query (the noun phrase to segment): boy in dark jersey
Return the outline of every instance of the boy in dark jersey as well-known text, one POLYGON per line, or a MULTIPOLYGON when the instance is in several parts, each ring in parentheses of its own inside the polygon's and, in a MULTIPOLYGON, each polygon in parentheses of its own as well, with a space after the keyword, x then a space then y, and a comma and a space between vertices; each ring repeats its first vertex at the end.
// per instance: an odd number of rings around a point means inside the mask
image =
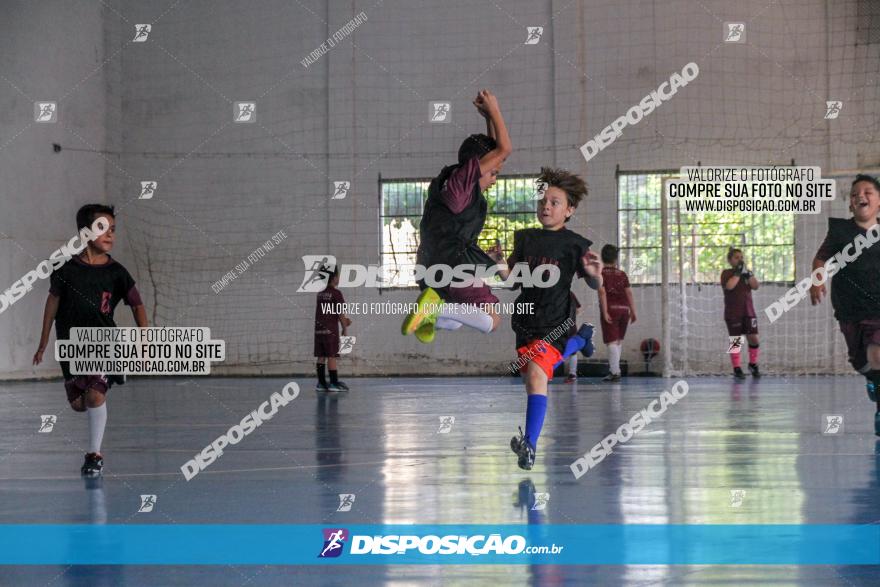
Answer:
MULTIPOLYGON (((526 263, 534 276, 539 265, 549 264, 559 268, 559 279, 550 287, 522 287, 512 319, 512 327, 516 335, 516 346, 527 395, 525 433, 520 427, 520 436, 511 438, 510 446, 518 458, 518 467, 530 471, 535 461, 536 447, 546 413, 548 382, 552 380, 554 366, 561 362, 567 346, 579 336, 566 340, 572 307, 571 283, 575 275, 584 277, 591 288, 598 289, 602 283, 600 258, 588 249, 592 242, 565 228, 565 224, 588 191, 581 177, 560 169, 542 168, 540 179, 548 186, 537 206, 537 217, 543 228, 520 229, 514 233, 514 249, 508 260, 509 269, 518 263, 526 263)), ((582 339, 581 348, 588 342, 582 339)))
MULTIPOLYGON (((751 272, 744 265, 743 254, 741 250, 736 248, 730 248, 727 255, 727 259, 732 268, 721 271, 720 284, 724 291, 724 317, 729 336, 738 336, 745 335, 748 341, 749 369, 754 378, 760 378, 760 373, 758 368, 759 346, 757 319, 752 299, 752 290, 758 290, 759 282, 751 272)), ((734 377, 739 380, 746 379, 741 367, 741 353, 728 353, 734 370, 734 377)))
MULTIPOLYGON (((877 225, 880 212, 880 184, 876 178, 859 174, 852 183, 850 195, 850 209, 854 215, 851 219, 829 218, 828 232, 813 261, 813 270, 825 267, 831 278, 831 301, 835 316, 846 341, 850 364, 865 377, 868 398, 876 403, 874 433, 880 437, 880 403, 877 398, 880 385, 880 245, 869 243, 866 237, 869 231, 876 237, 880 229, 877 225), (841 268, 842 263, 833 261, 825 263, 834 257, 847 263, 841 268)), ((827 290, 823 284, 811 286, 810 295, 813 306, 820 303, 827 290)))
MULTIPOLYGON (((481 90, 474 102, 475 107, 486 120, 487 134, 470 135, 460 146, 457 165, 446 166, 430 184, 420 227, 420 241, 417 253, 417 263, 427 268, 433 265, 447 265, 452 268, 464 264, 491 267, 504 260, 489 256, 476 243, 486 219, 488 204, 483 194, 494 184, 505 160, 512 150, 510 139, 495 96, 486 90, 481 90)), ((467 287, 444 287, 433 290, 421 279, 418 284, 422 292, 417 301, 419 309, 407 316, 402 326, 402 335, 414 333, 421 342, 428 343, 433 341, 436 329, 456 330, 465 324, 486 334, 497 328, 501 318, 492 310, 475 309, 467 306, 495 304, 498 300, 487 285, 477 278, 467 287)))
POLYGON ((325 290, 318 293, 315 314, 314 355, 317 359, 316 363, 318 382, 315 391, 349 391, 348 385, 338 380, 337 361, 339 356, 340 336, 338 324, 342 323, 342 335, 347 336, 347 327, 351 324, 351 320, 342 312, 342 306, 345 302, 343 295, 337 287, 339 280, 339 273, 338 268, 325 267, 320 271, 330 276, 325 290), (325 363, 329 366, 330 383, 326 382, 325 363))
POLYGON ((602 317, 602 325, 603 342, 608 345, 609 353, 609 374, 602 380, 612 382, 621 380, 620 360, 622 343, 626 333, 628 325, 637 321, 633 297, 627 274, 617 267, 619 252, 616 246, 608 244, 601 249, 601 257, 604 266, 602 270, 602 287, 598 289, 599 304, 602 317))
MULTIPOLYGON (((77 227, 80 231, 101 216, 109 226, 108 230, 90 242, 82 253, 74 256, 51 275, 49 294, 45 306, 40 343, 33 359, 35 365, 41 362, 49 339, 52 322, 55 321, 56 339, 67 340, 72 327, 116 327, 112 316, 120 300, 130 306, 136 323, 140 328, 148 325, 145 308, 133 279, 126 269, 109 255, 115 240, 115 218, 113 206, 90 204, 79 209, 76 216, 77 227)), ((88 412, 90 441, 81 473, 87 476, 98 476, 104 467, 101 446, 107 419, 106 395, 113 383, 124 383, 124 377, 100 375, 71 375, 68 362, 60 362, 64 377, 68 403, 75 412, 88 412)))

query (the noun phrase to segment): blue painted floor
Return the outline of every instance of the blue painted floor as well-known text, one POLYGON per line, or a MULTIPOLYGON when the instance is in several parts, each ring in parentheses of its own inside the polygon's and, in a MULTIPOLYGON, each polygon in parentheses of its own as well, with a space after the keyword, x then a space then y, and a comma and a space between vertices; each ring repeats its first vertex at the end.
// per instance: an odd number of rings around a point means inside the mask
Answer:
MULTIPOLYGON (((723 377, 688 378, 689 394, 579 480, 573 477, 568 465, 668 388, 675 380, 631 378, 615 385, 584 378, 574 385, 554 383, 536 466, 530 473, 519 470, 507 442, 522 422, 526 397, 518 380, 485 378, 368 378, 347 380, 353 391, 340 397, 317 397, 310 379, 294 379, 303 389, 298 397, 188 483, 179 467, 286 384, 287 379, 137 379, 110 391, 104 479, 90 484, 78 476, 88 436, 86 416, 68 409, 60 381, 0 384, 0 523, 275 523, 335 525, 365 523, 499 523, 871 524, 880 522, 880 450, 873 434, 873 410, 859 377, 771 378, 737 384, 723 377), (843 415, 842 430, 826 435, 826 415, 843 415), (154 511, 139 514, 140 495, 157 495, 154 511), (535 492, 550 493, 544 511, 530 511, 535 492), (58 416, 52 432, 39 432, 41 414, 58 416), (356 495, 350 511, 338 512, 340 493, 356 495), (455 416, 450 432, 437 433, 445 416, 455 416)), ((427 585, 452 584, 537 585, 880 585, 880 569, 873 567, 657 566, 509 566, 283 567, 230 565, 221 567, 16 566, 0 569, 1 585, 427 585)))

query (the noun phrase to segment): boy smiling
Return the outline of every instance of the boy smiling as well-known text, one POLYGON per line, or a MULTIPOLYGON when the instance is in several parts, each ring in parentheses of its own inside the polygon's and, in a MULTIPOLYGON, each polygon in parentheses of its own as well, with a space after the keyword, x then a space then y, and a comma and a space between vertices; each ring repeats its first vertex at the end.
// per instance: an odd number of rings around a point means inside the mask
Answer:
POLYGON ((516 335, 517 352, 521 362, 527 360, 520 370, 524 380, 527 396, 525 432, 511 439, 510 447, 517 454, 519 468, 530 470, 534 464, 537 444, 546 411, 548 383, 552 378, 554 365, 561 361, 566 348, 566 337, 551 337, 552 332, 567 332, 566 322, 570 320, 572 302, 570 293, 572 280, 576 275, 583 277, 592 289, 598 289, 602 283, 602 267, 598 255, 589 251, 591 241, 565 228, 565 224, 587 193, 587 188, 582 178, 565 170, 542 168, 539 180, 545 182, 547 188, 537 206, 537 217, 543 228, 520 229, 514 233, 514 250, 508 261, 508 268, 518 263, 527 263, 532 273, 541 264, 553 265, 559 269, 559 279, 550 287, 523 287, 517 301, 516 308, 534 308, 534 313, 513 313, 512 327, 516 335))

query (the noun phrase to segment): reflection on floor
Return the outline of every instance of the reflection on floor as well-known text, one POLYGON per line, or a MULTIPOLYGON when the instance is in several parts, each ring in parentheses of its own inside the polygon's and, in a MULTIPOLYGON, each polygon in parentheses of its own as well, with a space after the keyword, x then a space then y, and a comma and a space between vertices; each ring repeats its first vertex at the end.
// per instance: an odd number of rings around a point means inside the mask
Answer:
MULTIPOLYGON (((186 482, 179 467, 288 383, 281 379, 139 379, 110 391, 104 479, 84 482, 78 473, 87 438, 86 418, 67 409, 59 381, 1 384, 0 435, 0 523, 312 523, 480 523, 484 524, 655 523, 875 523, 880 520, 880 459, 873 434, 873 411, 858 377, 773 378, 737 383, 720 378, 688 378, 689 394, 578 480, 568 465, 635 414, 675 381, 635 378, 612 384, 582 379, 576 384, 554 383, 536 466, 530 473, 519 470, 507 442, 524 420, 525 395, 518 380, 482 378, 403 378, 350 380, 350 394, 318 397, 308 380, 298 380, 302 394, 191 480, 186 482), (57 415, 52 432, 39 432, 41 415, 57 415), (153 511, 140 513, 143 495, 156 495, 153 511), (828 416, 843 416, 840 431, 830 433, 828 416)), ((3 570, 3 584, 110 585, 349 585, 497 584, 502 585, 876 585, 876 569, 857 567, 664 566, 476 566, 342 567, 338 568, 231 566, 221 567, 11 567, 3 570)))

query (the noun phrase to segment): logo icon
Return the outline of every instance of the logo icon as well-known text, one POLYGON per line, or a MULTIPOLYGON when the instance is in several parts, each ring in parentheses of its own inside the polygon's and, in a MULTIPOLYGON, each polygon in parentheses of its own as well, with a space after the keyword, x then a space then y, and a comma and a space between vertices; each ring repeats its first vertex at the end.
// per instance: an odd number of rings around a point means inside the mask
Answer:
POLYGON ((843 432, 843 427, 844 419, 842 415, 829 415, 827 414, 823 416, 824 425, 822 435, 835 435, 843 432))
POLYGON ((746 492, 745 490, 741 489, 731 489, 730 492, 730 506, 738 508, 742 506, 746 492))
POLYGON ((140 495, 141 503, 137 513, 147 513, 152 512, 156 503, 157 495, 149 495, 144 494, 140 495))
POLYGON ((138 198, 144 200, 148 199, 152 199, 154 195, 157 188, 157 181, 141 181, 141 192, 138 198))
POLYGON ((545 509, 549 501, 550 495, 549 493, 539 493, 535 492, 535 500, 534 504, 531 508, 532 511, 541 511, 545 509))
POLYGON ((39 433, 51 433, 57 420, 57 415, 41 415, 41 422, 40 426, 38 430, 39 433))
POLYGON ((448 434, 452 430, 455 420, 455 416, 439 416, 440 425, 437 431, 438 434, 448 434))
POLYGON ((340 503, 336 511, 339 512, 347 512, 352 510, 353 504, 355 500, 355 494, 339 494, 340 503))
POLYGON ((340 336, 340 346, 338 352, 340 354, 350 354, 356 341, 356 336, 340 336))
POLYGON ((524 44, 528 45, 532 45, 537 44, 540 40, 543 33, 543 27, 527 27, 527 38, 524 44))
POLYGON ((837 119, 842 109, 842 101, 826 101, 826 112, 824 118, 827 119, 837 119))
POLYGON ((34 103, 34 112, 35 122, 42 123, 55 123, 57 120, 57 102, 38 102, 40 101, 34 103))
POLYGON ((316 293, 324 290, 336 266, 336 258, 331 255, 306 255, 302 257, 305 269, 305 275, 302 283, 297 292, 307 292, 316 293))
POLYGON ((331 199, 344 199, 347 195, 348 191, 350 188, 350 181, 334 181, 334 192, 331 199))
POLYGON ((256 106, 255 102, 235 102, 234 107, 234 123, 253 123, 256 119, 256 106))
POLYGON ((729 336, 729 341, 728 354, 740 354, 742 350, 743 342, 743 335, 736 335, 734 336, 729 336))
POLYGON ((323 531, 323 538, 324 536, 323 547, 317 558, 333 558, 338 557, 342 554, 344 545, 349 536, 348 530, 342 528, 330 529, 325 528, 323 531))
POLYGON ((433 123, 447 123, 451 122, 451 104, 448 102, 430 102, 430 121, 433 123))
POLYGON ((729 43, 741 43, 745 42, 745 23, 726 22, 724 26, 725 33, 724 42, 729 43))
POLYGON ((548 182, 542 180, 536 179, 535 182, 535 199, 542 199, 544 196, 549 186, 548 182))
POLYGON ((135 42, 146 42, 149 34, 151 32, 152 26, 151 24, 135 24, 136 34, 132 41, 135 42))

